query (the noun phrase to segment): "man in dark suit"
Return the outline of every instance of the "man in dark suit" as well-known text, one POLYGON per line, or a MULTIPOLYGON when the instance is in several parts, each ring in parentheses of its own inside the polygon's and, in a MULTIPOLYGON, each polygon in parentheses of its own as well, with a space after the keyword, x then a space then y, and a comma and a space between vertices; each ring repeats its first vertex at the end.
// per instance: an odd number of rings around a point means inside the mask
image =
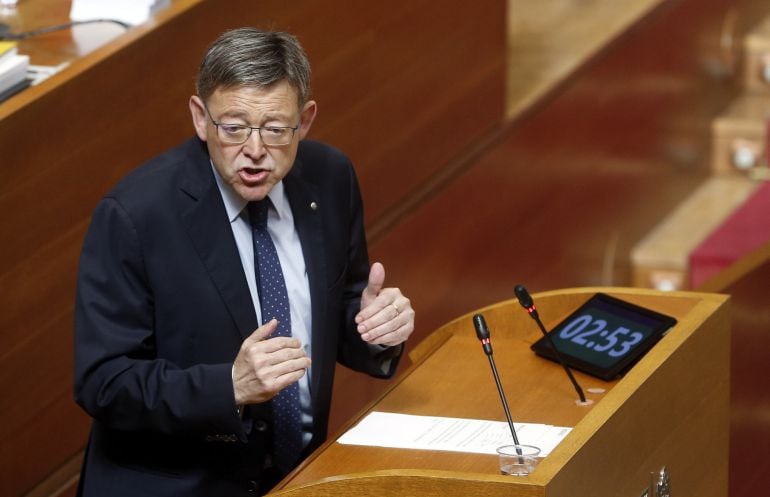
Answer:
POLYGON ((309 99, 309 65, 299 43, 290 35, 245 28, 225 33, 207 50, 197 78, 197 93, 189 101, 196 137, 150 161, 123 179, 96 207, 81 253, 76 309, 75 400, 94 418, 78 492, 84 496, 238 496, 264 492, 326 438, 335 362, 381 378, 392 375, 415 320, 411 305, 397 288, 383 288, 384 268, 377 263, 369 267, 359 188, 350 162, 341 152, 318 142, 304 141, 316 114, 316 103, 309 99))

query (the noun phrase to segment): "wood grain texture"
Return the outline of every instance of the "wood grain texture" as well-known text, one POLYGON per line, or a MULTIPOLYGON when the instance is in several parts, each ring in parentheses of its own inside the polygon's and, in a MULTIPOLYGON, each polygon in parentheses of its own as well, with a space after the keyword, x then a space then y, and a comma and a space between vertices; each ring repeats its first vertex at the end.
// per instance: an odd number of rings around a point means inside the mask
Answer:
POLYGON ((749 497, 764 494, 770 483, 770 396, 764 371, 770 358, 770 313, 767 302, 767 284, 770 279, 770 243, 757 249, 698 287, 700 291, 721 292, 731 295, 733 309, 731 346, 733 359, 731 365, 731 398, 730 479, 729 496, 734 497, 749 497))
POLYGON ((506 83, 506 111, 508 117, 514 119, 538 103, 552 91, 566 81, 588 61, 606 48, 608 41, 616 38, 632 28, 652 11, 664 4, 666 0, 630 0, 619 2, 600 0, 585 0, 578 2, 571 0, 551 0, 547 2, 536 0, 509 0, 508 31, 509 61, 506 83))

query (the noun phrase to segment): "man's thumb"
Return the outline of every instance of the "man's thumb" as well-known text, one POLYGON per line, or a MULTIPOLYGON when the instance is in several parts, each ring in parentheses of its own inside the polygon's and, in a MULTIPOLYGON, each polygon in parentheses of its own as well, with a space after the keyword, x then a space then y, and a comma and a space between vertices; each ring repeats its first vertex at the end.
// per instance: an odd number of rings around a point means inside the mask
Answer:
POLYGON ((277 320, 273 319, 272 320, 264 324, 258 328, 251 334, 246 338, 245 342, 258 342, 267 339, 277 328, 277 320))
POLYGON ((383 265, 376 261, 371 267, 368 279, 368 283, 362 295, 363 305, 366 306, 370 300, 372 300, 377 297, 383 286, 385 278, 385 271, 383 265))

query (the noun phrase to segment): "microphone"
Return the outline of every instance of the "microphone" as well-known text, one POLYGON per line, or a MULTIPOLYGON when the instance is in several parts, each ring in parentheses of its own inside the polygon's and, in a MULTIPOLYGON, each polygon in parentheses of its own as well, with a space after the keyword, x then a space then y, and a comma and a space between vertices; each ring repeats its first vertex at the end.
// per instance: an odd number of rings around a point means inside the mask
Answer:
POLYGON ((581 387, 579 386, 570 369, 559 352, 552 338, 543 325, 533 301, 532 297, 524 286, 519 284, 514 287, 514 292, 519 302, 529 314, 536 322, 543 335, 545 336, 558 361, 562 366, 578 394, 581 403, 587 403, 586 398, 581 387))
MULTIPOLYGON (((488 358, 507 420, 513 439, 515 445, 519 445, 518 439, 505 396, 496 366, 494 361, 489 329, 482 314, 474 314, 473 321, 477 336, 481 343, 484 351, 488 358)), ((521 456, 521 449, 517 447, 517 453, 521 456)))

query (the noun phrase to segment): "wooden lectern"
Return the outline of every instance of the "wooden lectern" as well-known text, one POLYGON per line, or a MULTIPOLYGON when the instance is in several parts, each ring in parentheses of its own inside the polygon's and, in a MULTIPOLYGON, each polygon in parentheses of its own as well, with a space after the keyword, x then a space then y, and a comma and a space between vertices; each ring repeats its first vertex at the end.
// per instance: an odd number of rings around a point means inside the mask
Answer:
MULTIPOLYGON (((596 292, 602 292, 676 318, 677 325, 621 379, 608 383, 575 371, 576 378, 594 404, 578 406, 576 393, 559 365, 534 355, 528 347, 541 336, 535 323, 514 299, 481 309, 490 328, 495 357, 514 421, 575 427, 528 477, 501 476, 496 456, 449 452, 396 449, 342 445, 331 439, 282 482, 274 491, 281 496, 490 496, 609 497, 642 495, 664 466, 676 495, 726 496, 728 468, 730 322, 726 295, 685 292, 663 293, 651 290, 612 288, 584 288, 535 294, 535 301, 546 328, 552 328, 596 292)), ((366 412, 375 411, 505 421, 504 414, 486 357, 475 335, 471 313, 442 326, 412 351, 413 366, 366 412)))

